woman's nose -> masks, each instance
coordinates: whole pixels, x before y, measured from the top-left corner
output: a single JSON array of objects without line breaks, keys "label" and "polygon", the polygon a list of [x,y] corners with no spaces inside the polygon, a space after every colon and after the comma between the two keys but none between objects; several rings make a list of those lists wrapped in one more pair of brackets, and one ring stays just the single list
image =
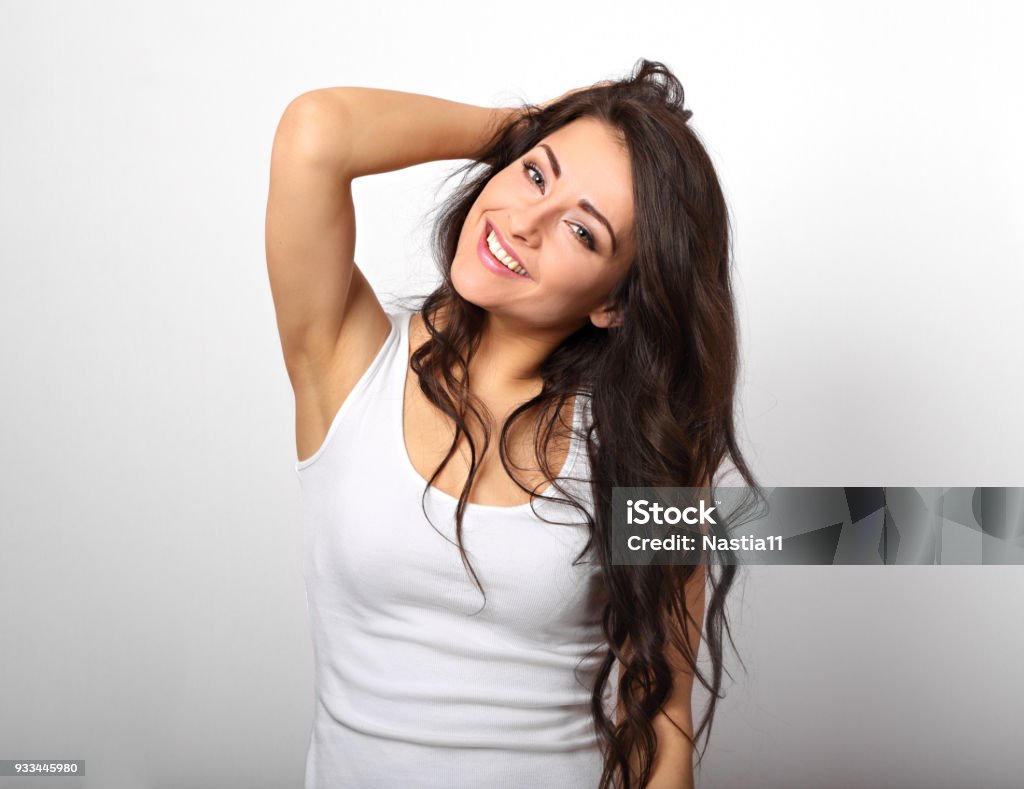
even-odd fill
[{"label": "woman's nose", "polygon": [[535,246],[539,241],[542,227],[550,212],[546,206],[539,205],[521,207],[510,212],[508,220],[508,228],[513,238],[530,246]]}]

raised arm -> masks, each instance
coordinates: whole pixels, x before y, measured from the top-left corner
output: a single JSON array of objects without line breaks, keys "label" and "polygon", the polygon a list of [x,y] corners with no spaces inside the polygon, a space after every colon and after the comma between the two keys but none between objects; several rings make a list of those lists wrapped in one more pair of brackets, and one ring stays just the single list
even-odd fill
[{"label": "raised arm", "polygon": [[414,93],[362,87],[334,87],[316,90],[302,95],[292,105],[303,104],[316,116],[312,145],[319,150],[323,161],[346,172],[351,178],[396,170],[431,161],[475,158],[502,122],[518,113],[518,109],[481,107]]},{"label": "raised arm", "polygon": [[337,410],[385,341],[390,326],[379,302],[354,260],[356,226],[351,184],[356,177],[395,170],[434,160],[474,158],[504,118],[517,110],[484,108],[422,95],[370,88],[338,87],[311,91],[293,100],[282,115],[273,142],[266,220],[267,266],[285,363],[296,398],[297,450],[301,459],[310,456],[320,445]]}]

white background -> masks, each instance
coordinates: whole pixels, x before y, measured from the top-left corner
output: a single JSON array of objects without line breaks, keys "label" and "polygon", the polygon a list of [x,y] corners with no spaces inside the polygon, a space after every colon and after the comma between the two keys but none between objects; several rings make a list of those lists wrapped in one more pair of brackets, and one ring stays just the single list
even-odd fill
[{"label": "white background", "polygon": [[[663,61],[679,76],[732,208],[744,364],[739,419],[748,458],[764,485],[1024,486],[1021,410],[1022,177],[1021,20],[1013,3],[554,3],[63,3],[5,2],[0,32],[0,330],[4,411],[0,447],[0,758],[86,759],[88,787],[300,787],[312,713],[312,658],[302,585],[299,489],[294,473],[293,400],[280,353],[265,263],[263,227],[272,137],[281,111],[298,93],[331,85],[382,86],[484,105],[546,100],[579,85],[624,75],[640,57]],[[737,642],[746,665],[720,706],[700,787],[1015,786],[1024,762],[1016,727],[1024,717],[1019,618],[1024,569],[1019,567],[751,568],[733,603]],[[452,161],[361,179],[354,186],[359,232],[356,258],[383,297],[426,291],[431,281],[426,212],[437,202]],[[49,779],[0,779],[41,789]]]}]

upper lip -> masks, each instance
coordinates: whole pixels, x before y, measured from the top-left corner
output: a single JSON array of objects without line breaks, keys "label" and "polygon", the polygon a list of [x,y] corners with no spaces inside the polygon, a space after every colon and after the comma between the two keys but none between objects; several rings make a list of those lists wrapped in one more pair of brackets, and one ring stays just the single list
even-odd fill
[{"label": "upper lip", "polygon": [[499,229],[488,220],[486,224],[488,231],[486,234],[488,236],[492,230],[496,236],[498,242],[505,251],[519,265],[526,271],[527,275],[530,275],[530,272],[514,249],[507,241]]}]

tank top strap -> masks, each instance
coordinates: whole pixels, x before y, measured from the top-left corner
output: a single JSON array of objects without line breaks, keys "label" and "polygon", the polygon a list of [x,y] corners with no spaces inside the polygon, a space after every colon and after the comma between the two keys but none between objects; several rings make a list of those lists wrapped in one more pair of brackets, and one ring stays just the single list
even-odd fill
[{"label": "tank top strap", "polygon": [[414,310],[400,309],[387,314],[397,333],[397,342],[398,346],[396,360],[402,363],[394,365],[402,368],[402,379],[404,383],[407,369],[410,343],[410,328],[411,320]]},{"label": "tank top strap", "polygon": [[[395,345],[389,367],[386,384],[389,399],[394,398],[404,402],[405,385],[408,373],[410,342],[410,324],[414,310],[404,309],[398,309],[388,314],[395,332]],[[392,416],[397,415],[399,430],[401,435],[401,422],[403,410],[403,405],[396,408],[390,408]]]}]

